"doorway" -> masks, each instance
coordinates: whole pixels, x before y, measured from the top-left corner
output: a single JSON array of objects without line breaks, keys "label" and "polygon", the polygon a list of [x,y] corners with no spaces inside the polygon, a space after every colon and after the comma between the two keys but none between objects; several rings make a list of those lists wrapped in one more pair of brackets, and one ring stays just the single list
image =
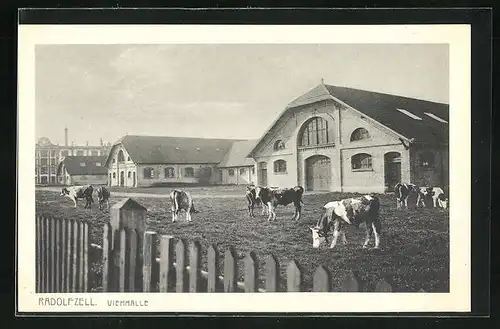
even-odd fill
[{"label": "doorway", "polygon": [[394,186],[401,181],[401,154],[398,152],[389,152],[384,155],[384,161],[385,183],[385,188],[386,192],[394,192]]}]

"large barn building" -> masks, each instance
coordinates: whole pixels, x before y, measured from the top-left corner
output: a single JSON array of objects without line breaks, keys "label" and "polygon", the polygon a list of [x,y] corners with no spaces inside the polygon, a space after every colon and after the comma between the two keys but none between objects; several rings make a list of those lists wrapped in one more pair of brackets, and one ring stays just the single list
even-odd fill
[{"label": "large barn building", "polygon": [[398,181],[411,182],[424,186],[441,186],[447,193],[449,184],[449,158],[448,137],[449,105],[440,103],[356,89],[327,85],[322,82],[310,91],[292,101],[283,111],[248,154],[257,163],[257,183],[261,185],[284,186],[302,185],[308,190],[350,192],[376,192],[381,193],[390,191]]}]

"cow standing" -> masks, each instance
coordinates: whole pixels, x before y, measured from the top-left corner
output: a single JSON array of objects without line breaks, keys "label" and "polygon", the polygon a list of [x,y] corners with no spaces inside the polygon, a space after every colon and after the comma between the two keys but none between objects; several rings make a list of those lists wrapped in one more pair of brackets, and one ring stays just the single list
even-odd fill
[{"label": "cow standing", "polygon": [[250,218],[251,217],[255,217],[254,212],[254,207],[256,203],[260,202],[260,203],[262,207],[262,215],[265,215],[266,211],[266,206],[261,200],[257,200],[256,197],[256,188],[254,185],[246,186],[246,190],[245,195],[248,205],[248,210]]},{"label": "cow standing", "polygon": [[[439,187],[424,187],[420,189],[421,198],[419,194],[419,199],[420,197],[423,201],[425,198],[432,198],[433,203],[433,207],[435,208],[439,206],[440,208],[447,209],[448,205],[448,199],[445,194],[443,190]],[[418,205],[418,200],[417,203]]]},{"label": "cow standing", "polygon": [[93,185],[86,185],[84,186],[78,186],[66,187],[62,188],[60,195],[70,198],[74,203],[74,207],[77,208],[77,201],[80,199],[85,199],[86,201],[84,208],[91,208],[91,204],[93,203],[93,196],[92,198],[93,190]]},{"label": "cow standing", "polygon": [[179,211],[184,210],[186,214],[186,218],[189,223],[192,219],[191,218],[191,213],[198,213],[194,206],[192,198],[189,192],[179,190],[175,190],[170,193],[170,198],[172,205],[171,209],[172,213],[172,222],[175,222],[178,217]]},{"label": "cow standing", "polygon": [[297,186],[293,188],[279,188],[261,187],[257,186],[255,190],[256,192],[256,199],[260,199],[263,205],[267,205],[269,214],[268,221],[275,220],[276,218],[276,214],[275,210],[278,205],[286,206],[293,202],[295,208],[294,217],[291,219],[299,220],[301,213],[301,202],[303,205],[302,197],[304,192],[304,188],[300,186]]},{"label": "cow standing", "polygon": [[98,186],[96,189],[97,198],[99,206],[99,209],[102,210],[102,207],[105,202],[107,205],[108,210],[109,208],[109,204],[110,192],[103,186]]},{"label": "cow standing", "polygon": [[411,194],[416,193],[418,196],[417,203],[417,207],[421,197],[421,193],[419,188],[414,184],[410,183],[409,184],[405,183],[397,183],[394,188],[394,191],[396,196],[397,208],[402,208],[403,203],[404,204],[406,209],[408,209],[408,199]]},{"label": "cow standing", "polygon": [[345,224],[354,226],[358,228],[363,221],[366,226],[366,238],[362,247],[366,249],[374,232],[375,238],[375,244],[374,249],[378,249],[380,244],[381,224],[379,216],[380,206],[380,201],[376,196],[366,195],[361,197],[344,199],[343,200],[330,202],[324,205],[324,210],[320,218],[317,223],[316,227],[310,228],[313,236],[313,248],[318,248],[323,242],[327,241],[327,234],[332,226],[334,230],[333,235],[333,240],[329,248],[331,249],[335,247],[337,243],[338,236],[342,235],[343,244],[348,243],[345,234],[342,228]]}]

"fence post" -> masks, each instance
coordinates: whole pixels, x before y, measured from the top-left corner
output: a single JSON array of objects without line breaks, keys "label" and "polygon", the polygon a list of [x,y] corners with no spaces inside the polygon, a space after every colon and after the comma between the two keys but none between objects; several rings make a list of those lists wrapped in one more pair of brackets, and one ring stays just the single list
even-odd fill
[{"label": "fence post", "polygon": [[186,267],[187,252],[186,243],[182,238],[176,243],[176,292],[181,293],[187,291],[188,285],[188,281]]},{"label": "fence post", "polygon": [[[142,251],[136,254],[130,255],[130,241],[121,241],[121,237],[128,237],[133,234],[130,231],[135,230],[136,234],[135,246],[142,249],[143,239],[145,228],[146,208],[141,205],[131,198],[125,198],[112,206],[110,210],[110,216],[112,255],[115,266],[119,268],[119,271],[111,271],[108,273],[115,277],[110,280],[114,282],[118,281],[118,290],[125,289],[134,291],[134,287],[130,286],[130,281],[126,284],[131,287],[126,287],[125,278],[125,273],[129,273],[130,257],[134,257],[135,263],[134,271],[138,266],[142,269]],[[133,276],[138,276],[137,280],[142,282],[142,271],[136,271]]]},{"label": "fence post", "polygon": [[113,280],[115,276],[111,273],[115,270],[112,253],[113,252],[112,243],[112,229],[110,223],[105,223],[103,229],[103,245],[102,260],[103,266],[102,273],[103,279],[102,284],[103,288],[103,292],[110,292],[114,291]]},{"label": "fence post", "polygon": [[279,263],[277,259],[274,255],[270,255],[267,260],[265,267],[265,278],[266,276],[265,283],[266,287],[265,288],[266,292],[279,292],[280,278]]},{"label": "fence post", "polygon": [[324,266],[320,265],[316,270],[313,279],[313,291],[316,292],[329,292],[331,288],[331,278],[330,274],[326,268]]},{"label": "fence post", "polygon": [[69,293],[70,291],[71,293],[73,278],[72,273],[72,262],[73,230],[74,229],[73,225],[73,221],[67,218],[66,222],[67,230],[66,235],[67,233],[66,248],[66,256],[65,254],[66,262],[66,281],[65,292]]},{"label": "fence post", "polygon": [[245,258],[244,263],[244,268],[245,272],[244,274],[245,292],[257,292],[259,283],[258,280],[258,260],[255,252],[251,251]]},{"label": "fence post", "polygon": [[50,241],[49,220],[46,216],[43,219],[43,255],[44,262],[43,267],[44,267],[43,272],[43,292],[45,293],[50,292],[49,289],[49,274],[50,262],[49,255],[50,257],[49,249]]},{"label": "fence post", "polygon": [[207,266],[208,270],[207,287],[207,292],[213,293],[218,291],[219,271],[219,253],[215,245],[211,245],[207,252],[207,262],[208,262]]},{"label": "fence post", "polygon": [[296,261],[292,260],[287,267],[287,292],[300,292],[301,290],[302,278],[302,274],[300,269]]},{"label": "fence post", "polygon": [[50,255],[49,260],[50,258],[49,283],[49,292],[53,293],[56,292],[56,219],[52,218],[49,218],[50,242]]},{"label": "fence post", "polygon": [[84,223],[81,219],[78,223],[78,234],[79,238],[78,245],[78,292],[83,292],[84,290],[84,268],[85,248],[84,227]]},{"label": "fence post", "polygon": [[126,256],[126,275],[128,275],[128,283],[127,281],[128,292],[134,292],[143,290],[141,284],[137,283],[142,275],[142,273],[137,273],[140,266],[138,263],[139,258],[138,255],[138,242],[139,238],[137,232],[133,229],[127,229],[126,251],[127,249]]},{"label": "fence post", "polygon": [[173,236],[166,235],[162,235],[160,243],[160,277],[159,288],[160,292],[168,292],[174,284],[173,282],[174,276],[173,260],[174,256],[174,240]]},{"label": "fence post", "polygon": [[89,226],[88,222],[84,222],[83,225],[83,238],[84,242],[83,255],[84,255],[83,262],[83,292],[88,292],[89,286],[89,253],[90,249],[89,230]]},{"label": "fence post", "polygon": [[143,252],[143,267],[142,271],[143,283],[142,292],[151,292],[156,290],[157,278],[156,271],[153,269],[156,269],[156,259],[157,237],[156,232],[151,231],[147,231],[144,235]]},{"label": "fence post", "polygon": [[236,253],[233,247],[229,246],[225,251],[224,266],[224,292],[236,292],[236,284],[238,276],[237,273],[237,268]]},{"label": "fence post", "polygon": [[73,228],[73,232],[72,249],[72,292],[78,292],[78,254],[79,240],[78,242],[79,234],[79,228],[78,221],[73,219],[71,224]]},{"label": "fence post", "polygon": [[193,241],[190,246],[190,259],[189,264],[190,268],[189,281],[189,291],[194,293],[200,291],[201,265],[201,246],[199,241]]},{"label": "fence post", "polygon": [[41,281],[42,275],[42,247],[41,230],[42,224],[41,226],[42,221],[41,216],[36,216],[36,263],[37,267],[36,272],[36,293],[38,293],[42,292],[42,279]]},{"label": "fence post", "polygon": [[61,290],[62,284],[62,279],[61,266],[62,268],[61,259],[61,228],[62,220],[56,218],[55,223],[55,248],[56,246],[55,253],[55,292],[60,293],[62,292],[62,288]]},{"label": "fence post", "polygon": [[61,270],[61,292],[66,292],[67,290],[67,285],[68,277],[69,273],[67,273],[67,254],[68,250],[67,245],[68,236],[67,229],[67,219],[62,219],[61,222],[61,264],[60,262]]}]

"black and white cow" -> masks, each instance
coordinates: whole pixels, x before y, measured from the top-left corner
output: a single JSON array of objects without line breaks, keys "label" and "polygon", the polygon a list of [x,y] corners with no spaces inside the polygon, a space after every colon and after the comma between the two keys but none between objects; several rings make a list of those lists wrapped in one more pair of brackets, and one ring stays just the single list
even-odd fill
[{"label": "black and white cow", "polygon": [[248,204],[248,208],[249,216],[251,217],[255,217],[254,212],[254,208],[255,204],[260,203],[262,207],[262,215],[265,215],[267,206],[259,199],[260,200],[257,200],[256,195],[256,186],[254,185],[250,185],[246,187],[246,189],[245,196]]},{"label": "black and white cow", "polygon": [[80,199],[85,199],[86,201],[84,208],[91,208],[91,204],[93,203],[93,196],[92,198],[93,190],[93,185],[86,185],[84,186],[76,186],[66,187],[62,188],[60,195],[70,198],[74,203],[74,207],[77,208],[77,201]]},{"label": "black and white cow", "polygon": [[[434,208],[439,207],[445,209],[447,209],[448,205],[448,199],[443,190],[439,187],[421,187],[420,189],[419,200],[423,200],[421,202],[425,204],[424,201],[427,198],[432,198]],[[419,202],[420,201],[417,201],[417,206]]]},{"label": "black and white cow", "polygon": [[256,194],[256,199],[260,199],[263,205],[267,205],[269,214],[268,221],[276,219],[276,214],[275,210],[278,205],[286,206],[293,202],[295,208],[294,217],[291,219],[299,220],[301,213],[301,203],[303,204],[302,198],[304,191],[304,187],[298,186],[291,188],[283,188],[263,187],[257,186],[255,190]]},{"label": "black and white cow", "polygon": [[369,195],[365,195],[361,197],[343,199],[343,200],[330,202],[324,205],[324,210],[315,227],[311,228],[313,239],[313,248],[318,248],[324,242],[328,243],[327,238],[327,234],[333,225],[333,240],[329,248],[334,248],[337,243],[338,236],[342,235],[343,244],[347,244],[347,240],[342,226],[351,225],[359,228],[360,223],[364,222],[366,226],[366,238],[362,247],[366,249],[374,232],[375,238],[375,249],[379,249],[381,229],[381,224],[379,216],[380,206],[380,200],[375,196]]},{"label": "black and white cow", "polygon": [[191,213],[198,213],[199,211],[195,209],[193,201],[191,196],[189,192],[184,191],[175,189],[170,194],[170,200],[172,204],[171,208],[172,214],[172,222],[175,222],[178,217],[179,212],[184,209],[187,221],[191,221]]},{"label": "black and white cow", "polygon": [[109,204],[110,192],[103,186],[98,186],[96,189],[97,198],[99,206],[99,209],[102,210],[102,207],[104,203],[106,203],[109,210]]},{"label": "black and white cow", "polygon": [[408,199],[411,194],[416,194],[418,195],[417,202],[417,207],[421,196],[420,190],[415,184],[409,183],[397,183],[394,188],[394,190],[396,197],[397,209],[402,208],[403,204],[404,204],[407,209],[408,207]]}]

